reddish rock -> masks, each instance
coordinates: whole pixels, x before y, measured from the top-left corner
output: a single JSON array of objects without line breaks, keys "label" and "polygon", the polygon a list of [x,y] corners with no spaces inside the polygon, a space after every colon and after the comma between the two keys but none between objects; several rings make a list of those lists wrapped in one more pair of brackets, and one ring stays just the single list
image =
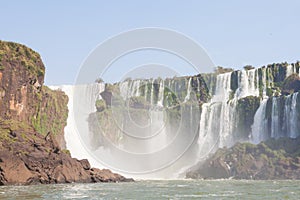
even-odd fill
[{"label": "reddish rock", "polygon": [[91,168],[90,164],[87,159],[81,159],[83,160],[79,160],[79,161],[84,169],[87,170],[89,170]]},{"label": "reddish rock", "polygon": [[134,181],[132,179],[128,179],[120,175],[104,169],[102,170],[90,167],[90,163],[86,159],[80,160],[73,158],[68,154],[62,151],[49,140],[48,141],[44,140],[43,136],[36,134],[33,141],[31,137],[35,134],[31,132],[29,133],[23,133],[23,136],[30,140],[21,142],[22,141],[17,140],[10,144],[2,144],[0,152],[0,185],[25,184],[34,184],[65,183],[69,183],[78,182],[83,183],[106,182]]},{"label": "reddish rock", "polygon": [[1,151],[0,154],[1,163],[0,161],[1,174],[3,175],[3,179],[1,183],[2,185],[9,184],[25,184],[29,182],[32,177],[34,177],[34,174],[26,167],[25,163],[20,160],[15,158],[15,157],[12,153],[5,151]]},{"label": "reddish rock", "polygon": [[86,159],[82,160],[78,160],[70,156],[65,149],[64,135],[63,131],[66,121],[68,112],[67,105],[68,97],[61,91],[53,91],[43,85],[45,69],[39,54],[23,45],[10,42],[6,42],[0,41],[0,185],[23,184],[39,184],[80,182],[82,183],[127,181],[132,180],[106,170],[92,169],[89,163]]}]

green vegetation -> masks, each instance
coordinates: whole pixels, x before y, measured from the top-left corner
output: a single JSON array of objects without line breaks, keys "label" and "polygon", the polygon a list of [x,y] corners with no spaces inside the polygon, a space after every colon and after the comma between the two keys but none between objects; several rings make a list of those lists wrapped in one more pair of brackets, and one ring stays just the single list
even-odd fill
[{"label": "green vegetation", "polygon": [[61,151],[66,154],[70,156],[71,156],[71,155],[70,151],[66,149],[62,149]]},{"label": "green vegetation", "polygon": [[253,96],[249,96],[238,100],[237,107],[237,117],[239,130],[237,130],[238,135],[237,133],[235,136],[237,139],[247,139],[251,131],[251,125],[253,124],[254,116],[260,104],[260,98],[258,97]]},{"label": "green vegetation", "polygon": [[[28,132],[32,131],[32,128],[27,124],[26,123],[15,120],[6,120],[0,119],[0,141],[3,143],[9,144],[14,143],[17,139],[14,135],[13,137],[14,132]],[[26,139],[25,137],[22,139]]]},{"label": "green vegetation", "polygon": [[[289,138],[271,139],[256,145],[248,143],[238,143],[229,149],[225,148],[220,149],[198,169],[187,174],[188,177],[227,178],[232,177],[236,179],[299,179],[300,175],[299,173],[300,167],[300,153],[299,149],[300,141],[300,136],[299,138],[293,139]],[[215,175],[217,171],[219,174]]]},{"label": "green vegetation", "polygon": [[100,112],[106,109],[106,105],[105,101],[101,99],[102,100],[97,100],[95,104],[97,111],[98,112]]},{"label": "green vegetation", "polygon": [[175,93],[168,88],[165,88],[164,93],[164,106],[167,107],[172,107],[180,104],[179,103],[179,102],[177,97]]},{"label": "green vegetation", "polygon": [[35,77],[39,77],[44,76],[45,70],[43,65],[41,61],[40,55],[36,52],[29,48],[24,45],[19,44],[11,42],[5,42],[0,40],[0,56],[1,60],[0,62],[19,63],[23,66],[26,67],[27,71],[33,76]]},{"label": "green vegetation", "polygon": [[63,132],[63,129],[66,124],[68,112],[67,106],[68,97],[61,91],[53,91],[47,87],[43,86],[41,95],[42,99],[32,106],[35,110],[33,117],[32,115],[31,122],[36,131],[44,135],[50,132],[55,135]]}]

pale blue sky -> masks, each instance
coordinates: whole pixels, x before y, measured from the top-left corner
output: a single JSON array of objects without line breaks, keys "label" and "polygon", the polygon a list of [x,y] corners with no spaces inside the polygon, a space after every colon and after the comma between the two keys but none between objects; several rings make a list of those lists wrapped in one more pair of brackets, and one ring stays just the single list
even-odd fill
[{"label": "pale blue sky", "polygon": [[80,66],[91,50],[109,37],[130,29],[146,27],[160,27],[176,30],[192,38],[204,47],[216,65],[238,68],[247,64],[258,66],[264,65],[269,63],[286,61],[293,62],[300,59],[300,1],[295,0],[279,1],[274,0],[228,1],[217,0],[205,1],[197,0],[193,1],[159,0],[144,1],[140,0],[114,1],[81,1],[67,0],[63,1],[55,0],[50,1],[29,0],[25,1],[9,0],[1,1],[0,14],[1,20],[0,39],[5,40],[19,42],[27,45],[40,53],[46,66],[46,85],[69,84],[74,83]]}]

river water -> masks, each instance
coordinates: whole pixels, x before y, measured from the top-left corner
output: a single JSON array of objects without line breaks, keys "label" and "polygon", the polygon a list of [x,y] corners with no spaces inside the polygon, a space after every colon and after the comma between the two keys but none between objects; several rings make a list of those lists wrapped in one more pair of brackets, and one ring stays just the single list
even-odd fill
[{"label": "river water", "polygon": [[197,199],[201,198],[206,199],[300,199],[300,181],[294,181],[290,180],[282,181],[266,181],[232,180],[150,180],[144,181],[144,180],[131,183],[108,183],[86,184],[68,184],[46,185],[24,186],[4,186],[0,187],[0,199],[84,199]]}]

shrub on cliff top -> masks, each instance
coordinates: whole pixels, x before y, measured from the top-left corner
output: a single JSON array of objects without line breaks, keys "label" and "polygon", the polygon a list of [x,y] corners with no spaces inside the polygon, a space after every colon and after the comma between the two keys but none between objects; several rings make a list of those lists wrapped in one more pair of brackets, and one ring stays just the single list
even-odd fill
[{"label": "shrub on cliff top", "polygon": [[22,44],[18,44],[13,42],[5,42],[0,40],[0,56],[1,60],[0,62],[18,62],[22,64],[22,66],[26,67],[27,71],[31,73],[33,76],[42,77],[44,76],[45,70],[45,69],[42,63],[40,55],[38,53]]},{"label": "shrub on cliff top", "polygon": [[234,69],[230,68],[226,68],[219,66],[215,69],[215,73],[217,74],[221,74],[234,71]]},{"label": "shrub on cliff top", "polygon": [[247,65],[243,67],[245,68],[243,69],[248,70],[254,69],[256,68],[251,65]]}]

